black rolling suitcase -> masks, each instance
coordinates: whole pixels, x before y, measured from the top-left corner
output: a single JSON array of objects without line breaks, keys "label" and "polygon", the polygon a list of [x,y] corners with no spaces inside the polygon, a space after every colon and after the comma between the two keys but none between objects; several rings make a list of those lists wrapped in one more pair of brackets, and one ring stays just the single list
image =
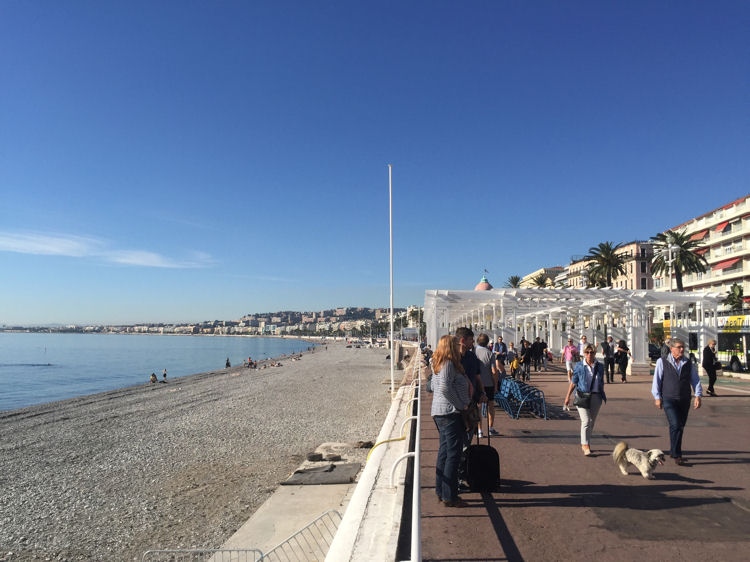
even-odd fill
[{"label": "black rolling suitcase", "polygon": [[500,464],[498,452],[490,445],[489,421],[483,408],[484,419],[487,419],[487,437],[488,445],[483,445],[479,444],[479,437],[477,432],[477,444],[469,446],[465,452],[465,478],[472,492],[489,492],[498,491],[500,484]]}]

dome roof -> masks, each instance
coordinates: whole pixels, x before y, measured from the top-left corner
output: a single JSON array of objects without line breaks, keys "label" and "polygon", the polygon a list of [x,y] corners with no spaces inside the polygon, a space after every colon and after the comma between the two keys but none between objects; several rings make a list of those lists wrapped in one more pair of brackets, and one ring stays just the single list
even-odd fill
[{"label": "dome roof", "polygon": [[479,283],[475,286],[474,290],[477,291],[491,290],[493,287],[488,281],[486,277],[487,276],[482,276],[482,278]]}]

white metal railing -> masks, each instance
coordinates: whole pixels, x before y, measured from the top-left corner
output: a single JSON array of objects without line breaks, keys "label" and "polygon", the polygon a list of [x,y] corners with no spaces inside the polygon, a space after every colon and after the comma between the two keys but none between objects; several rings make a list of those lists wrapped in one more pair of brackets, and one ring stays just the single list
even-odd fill
[{"label": "white metal railing", "polygon": [[[411,368],[413,378],[411,386],[416,392],[417,414],[406,418],[403,423],[402,429],[408,421],[416,420],[416,424],[413,426],[415,433],[414,451],[410,451],[397,458],[393,463],[390,474],[390,486],[394,486],[393,480],[398,464],[406,458],[413,458],[412,501],[410,562],[421,562],[421,489],[420,485],[421,479],[420,465],[421,461],[421,434],[422,378],[421,374],[422,366],[422,354],[418,347],[415,357],[417,363],[416,376],[414,376],[415,369]],[[408,403],[411,404],[416,398],[411,398]]]}]

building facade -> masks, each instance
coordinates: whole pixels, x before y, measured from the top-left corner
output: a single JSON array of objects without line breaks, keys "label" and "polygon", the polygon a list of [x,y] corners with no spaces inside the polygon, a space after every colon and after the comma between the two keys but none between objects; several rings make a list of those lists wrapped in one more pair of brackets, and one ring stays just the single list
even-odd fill
[{"label": "building facade", "polygon": [[[699,251],[706,259],[708,264],[706,273],[682,275],[684,291],[714,291],[727,294],[733,284],[738,283],[743,289],[743,293],[746,299],[750,298],[750,194],[677,226],[669,230],[676,231],[683,231],[693,239],[701,242],[702,247]],[[669,276],[667,271],[654,278],[654,289],[663,291],[676,290],[676,283],[673,276]]]}]

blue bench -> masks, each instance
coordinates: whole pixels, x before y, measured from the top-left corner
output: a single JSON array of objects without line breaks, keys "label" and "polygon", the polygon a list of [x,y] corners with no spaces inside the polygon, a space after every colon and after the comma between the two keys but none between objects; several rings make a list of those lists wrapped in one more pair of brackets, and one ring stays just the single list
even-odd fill
[{"label": "blue bench", "polygon": [[507,377],[503,377],[500,387],[494,398],[496,404],[505,410],[511,418],[518,419],[523,409],[526,408],[537,416],[547,419],[546,408],[546,404],[543,391],[531,385]]}]

